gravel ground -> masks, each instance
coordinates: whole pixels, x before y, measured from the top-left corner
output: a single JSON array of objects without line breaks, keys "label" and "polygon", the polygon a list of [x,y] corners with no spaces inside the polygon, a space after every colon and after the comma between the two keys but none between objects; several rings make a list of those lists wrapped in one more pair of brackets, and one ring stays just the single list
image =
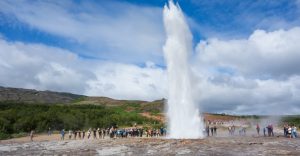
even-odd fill
[{"label": "gravel ground", "polygon": [[218,156],[235,155],[241,155],[245,156],[250,155],[300,155],[300,139],[292,139],[281,137],[259,137],[247,136],[243,137],[237,136],[232,137],[210,137],[203,139],[193,139],[195,140],[188,139],[184,140],[180,139],[148,138],[105,139],[77,140],[70,140],[60,141],[54,140],[46,141],[44,140],[31,142],[27,141],[4,141],[0,142],[0,155],[76,155],[214,155]]}]

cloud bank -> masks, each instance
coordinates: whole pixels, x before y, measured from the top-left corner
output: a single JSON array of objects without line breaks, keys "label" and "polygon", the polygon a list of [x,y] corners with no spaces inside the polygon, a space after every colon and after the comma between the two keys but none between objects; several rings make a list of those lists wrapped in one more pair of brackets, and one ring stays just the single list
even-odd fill
[{"label": "cloud bank", "polygon": [[193,70],[201,77],[201,81],[198,85],[198,90],[199,96],[198,100],[205,110],[213,110],[217,112],[249,113],[250,112],[262,114],[295,114],[300,111],[299,98],[299,86],[300,78],[299,71],[300,46],[297,44],[300,39],[300,27],[295,27],[288,30],[279,30],[268,32],[261,30],[257,30],[250,35],[247,39],[235,40],[229,40],[209,39],[205,41],[200,41],[196,49],[197,56],[194,60]]},{"label": "cloud bank", "polygon": [[18,42],[8,42],[3,39],[0,39],[0,86],[4,86],[28,88],[43,90],[49,90],[69,92],[94,96],[105,96],[120,99],[154,100],[163,98],[165,90],[163,83],[166,81],[165,71],[157,66],[153,63],[147,62],[144,67],[136,66],[138,65],[110,62],[108,61],[99,61],[83,59],[79,57],[75,54],[69,51],[39,44],[26,44]]}]

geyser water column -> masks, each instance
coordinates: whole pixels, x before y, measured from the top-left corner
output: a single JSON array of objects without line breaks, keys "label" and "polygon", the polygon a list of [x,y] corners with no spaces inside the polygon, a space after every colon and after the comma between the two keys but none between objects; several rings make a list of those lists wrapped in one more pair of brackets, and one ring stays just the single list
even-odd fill
[{"label": "geyser water column", "polygon": [[171,138],[185,139],[192,138],[203,138],[203,127],[202,120],[200,116],[198,108],[195,103],[192,93],[192,86],[190,78],[190,70],[188,62],[188,58],[192,51],[192,36],[183,14],[178,4],[176,5],[170,0],[168,5],[164,5],[163,15],[164,25],[166,33],[166,42],[163,48],[165,58],[167,67],[168,79],[167,115],[168,121],[168,137]]}]

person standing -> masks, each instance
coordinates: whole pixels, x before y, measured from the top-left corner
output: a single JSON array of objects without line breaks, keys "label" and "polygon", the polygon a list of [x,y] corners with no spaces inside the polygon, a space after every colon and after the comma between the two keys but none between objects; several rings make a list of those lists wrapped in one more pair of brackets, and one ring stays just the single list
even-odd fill
[{"label": "person standing", "polygon": [[275,137],[274,136],[273,127],[272,123],[270,126],[271,136]]},{"label": "person standing", "polygon": [[96,132],[97,132],[95,128],[93,130],[93,138],[96,139]]},{"label": "person standing", "polygon": [[61,140],[64,140],[65,133],[64,129],[62,129],[61,134]]},{"label": "person standing", "polygon": [[292,136],[292,130],[291,126],[288,126],[288,135],[287,135],[290,139]]},{"label": "person standing", "polygon": [[109,134],[110,138],[114,138],[114,128],[112,126],[109,131]]},{"label": "person standing", "polygon": [[48,131],[48,136],[50,136],[52,132],[51,133],[51,128],[49,126]]},{"label": "person standing", "polygon": [[243,134],[245,137],[246,135],[246,128],[244,127],[242,128]]},{"label": "person standing", "polygon": [[91,133],[91,129],[89,129],[87,133],[88,140],[90,137]]},{"label": "person standing", "polygon": [[81,138],[81,132],[82,131],[78,130],[78,136],[80,140]]},{"label": "person standing", "polygon": [[30,140],[33,141],[34,134],[34,130],[31,130],[30,135]]},{"label": "person standing", "polygon": [[209,136],[209,131],[210,129],[208,125],[207,124],[206,129],[207,136]]},{"label": "person standing", "polygon": [[271,129],[270,125],[267,126],[268,135],[270,138],[271,134]]},{"label": "person standing", "polygon": [[212,137],[214,134],[214,130],[213,132],[214,128],[212,127],[210,128],[211,134]]},{"label": "person standing", "polygon": [[102,129],[102,139],[104,139],[105,135],[105,129]]},{"label": "person standing", "polygon": [[68,134],[69,136],[69,141],[72,137],[72,130],[69,130]]},{"label": "person standing", "polygon": [[97,129],[98,137],[100,140],[101,138],[101,132],[100,128]]},{"label": "person standing", "polygon": [[76,141],[77,135],[77,130],[75,130],[74,133],[74,138]]},{"label": "person standing", "polygon": [[214,126],[214,135],[217,135],[217,128],[218,127]]},{"label": "person standing", "polygon": [[260,128],[259,124],[256,125],[257,134],[259,137],[260,133]]},{"label": "person standing", "polygon": [[82,133],[82,139],[84,139],[85,135],[85,130],[83,130]]},{"label": "person standing", "polygon": [[284,131],[284,136],[287,137],[287,126],[285,124],[283,129]]},{"label": "person standing", "polygon": [[232,135],[234,135],[235,131],[235,125],[233,125],[231,129],[232,131]]},{"label": "person standing", "polygon": [[297,138],[297,127],[294,125],[293,124],[292,131],[292,136],[293,138]]},{"label": "person standing", "polygon": [[294,132],[296,139],[298,137],[297,132],[297,128],[294,124]]},{"label": "person standing", "polygon": [[[143,135],[143,128],[141,128],[140,131],[140,137],[144,136]],[[162,134],[163,136],[163,131]]]},{"label": "person standing", "polygon": [[161,135],[164,136],[163,126],[162,128],[161,126],[160,131]]},{"label": "person standing", "polygon": [[111,129],[107,128],[105,133],[107,134],[105,135],[109,135],[110,130]]}]

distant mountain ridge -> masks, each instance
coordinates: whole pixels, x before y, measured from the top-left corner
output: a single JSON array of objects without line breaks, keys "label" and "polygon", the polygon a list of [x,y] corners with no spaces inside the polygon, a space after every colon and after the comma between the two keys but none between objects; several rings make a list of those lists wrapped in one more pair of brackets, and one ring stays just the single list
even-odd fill
[{"label": "distant mountain ridge", "polygon": [[150,102],[138,100],[120,100],[114,99],[107,97],[96,97],[80,95],[69,93],[64,92],[44,91],[40,91],[32,89],[15,88],[7,87],[0,87],[0,102],[11,102],[18,103],[41,104],[78,104],[82,105],[87,104],[99,105],[110,106],[118,106],[126,104],[136,104],[141,105],[141,109],[145,111],[151,111],[155,110],[159,112],[162,112],[164,108],[164,99]]},{"label": "distant mountain ridge", "polygon": [[49,104],[64,103],[62,104],[73,103],[71,102],[86,96],[62,92],[46,91],[39,91],[32,89],[13,88],[9,87],[1,87],[0,85],[0,102],[8,102],[27,103],[34,103]]}]

